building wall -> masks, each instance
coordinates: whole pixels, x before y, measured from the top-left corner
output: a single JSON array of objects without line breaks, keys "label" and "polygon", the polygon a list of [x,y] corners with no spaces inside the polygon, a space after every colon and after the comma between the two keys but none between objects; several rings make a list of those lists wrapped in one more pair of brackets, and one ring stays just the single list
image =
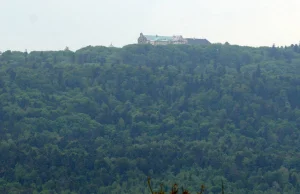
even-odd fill
[{"label": "building wall", "polygon": [[172,44],[170,42],[166,41],[155,41],[154,40],[153,45],[165,45]]}]

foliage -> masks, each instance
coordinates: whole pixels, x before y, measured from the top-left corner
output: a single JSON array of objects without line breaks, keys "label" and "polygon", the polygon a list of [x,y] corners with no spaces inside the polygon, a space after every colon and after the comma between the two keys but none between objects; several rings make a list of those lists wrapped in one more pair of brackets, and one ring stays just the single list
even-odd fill
[{"label": "foliage", "polygon": [[170,191],[174,180],[192,193],[200,192],[198,183],[205,182],[206,193],[222,193],[220,183],[224,179],[226,193],[242,194],[247,193],[295,193],[300,190],[300,107],[300,50],[298,44],[280,48],[275,46],[255,48],[224,44],[202,45],[179,45],[156,46],[148,45],[129,45],[122,48],[86,47],[74,52],[67,49],[60,51],[27,52],[5,51],[0,57],[0,193],[150,193],[144,177],[151,176],[154,181],[153,188],[159,188],[158,182],[164,182],[164,191]]},{"label": "foliage", "polygon": [[[160,184],[160,191],[156,192],[154,192],[151,186],[150,180],[152,179],[149,176],[148,178],[148,185],[151,192],[151,194],[164,194],[167,192],[163,191],[163,184]],[[170,194],[178,194],[179,190],[178,188],[178,184],[176,183],[172,186]],[[201,189],[199,193],[198,191],[197,194],[203,194],[205,190],[204,187],[205,189],[204,185],[201,185]],[[182,194],[189,194],[189,191],[185,189],[182,186]],[[222,183],[222,193],[224,193],[223,182]]]}]

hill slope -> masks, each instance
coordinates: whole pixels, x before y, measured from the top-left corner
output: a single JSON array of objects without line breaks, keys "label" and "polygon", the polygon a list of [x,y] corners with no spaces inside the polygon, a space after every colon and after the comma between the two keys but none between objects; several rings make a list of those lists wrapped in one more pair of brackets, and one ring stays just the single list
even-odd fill
[{"label": "hill slope", "polygon": [[172,185],[174,181],[179,182],[192,191],[197,191],[203,182],[210,193],[217,193],[221,192],[220,183],[223,178],[227,193],[246,193],[250,191],[254,193],[295,193],[300,190],[300,108],[300,50],[296,44],[285,48],[255,48],[216,44],[204,46],[172,45],[167,46],[129,45],[123,48],[85,47],[75,52],[67,51],[37,52],[26,53],[6,51],[0,57],[0,162],[0,193],[35,193],[148,193],[146,176],[151,176],[155,187],[162,181],[167,185]]}]

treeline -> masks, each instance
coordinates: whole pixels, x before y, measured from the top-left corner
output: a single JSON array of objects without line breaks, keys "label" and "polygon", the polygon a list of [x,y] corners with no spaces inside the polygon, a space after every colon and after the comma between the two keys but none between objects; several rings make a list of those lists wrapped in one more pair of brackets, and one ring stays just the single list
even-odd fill
[{"label": "treeline", "polygon": [[[202,46],[180,45],[157,46],[145,45],[129,45],[122,48],[86,47],[75,52],[69,51],[26,52],[4,51],[0,57],[0,193],[123,193],[149,193],[146,177],[151,176],[153,180],[153,187],[158,188],[161,181],[170,186],[176,181],[193,193],[199,190],[200,182],[205,184],[207,193],[221,193],[220,183],[223,179],[226,193],[254,193],[258,194],[271,193],[295,193],[300,190],[300,100],[300,49],[298,44],[287,47],[263,47],[259,48],[245,47],[226,44],[213,44]],[[171,191],[167,186],[164,191]]]}]

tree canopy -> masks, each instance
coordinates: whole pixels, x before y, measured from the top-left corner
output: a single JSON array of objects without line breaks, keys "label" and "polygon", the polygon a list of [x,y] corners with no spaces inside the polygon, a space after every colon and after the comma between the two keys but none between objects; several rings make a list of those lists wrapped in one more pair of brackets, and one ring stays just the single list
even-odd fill
[{"label": "tree canopy", "polygon": [[170,191],[174,182],[178,182],[193,193],[199,192],[200,184],[204,183],[207,194],[221,193],[221,181],[224,181],[225,193],[243,194],[248,193],[295,193],[300,190],[300,54],[299,44],[287,47],[262,47],[256,48],[225,44],[212,44],[210,45],[171,45],[163,46],[141,45],[130,45],[120,48],[89,46],[73,52],[67,49],[60,51],[38,51],[30,52],[4,51],[0,57],[0,193],[40,193],[44,194],[63,193],[109,193],[113,194],[148,193],[147,177],[151,175],[153,187],[157,189],[162,181],[167,187],[163,190]]}]

